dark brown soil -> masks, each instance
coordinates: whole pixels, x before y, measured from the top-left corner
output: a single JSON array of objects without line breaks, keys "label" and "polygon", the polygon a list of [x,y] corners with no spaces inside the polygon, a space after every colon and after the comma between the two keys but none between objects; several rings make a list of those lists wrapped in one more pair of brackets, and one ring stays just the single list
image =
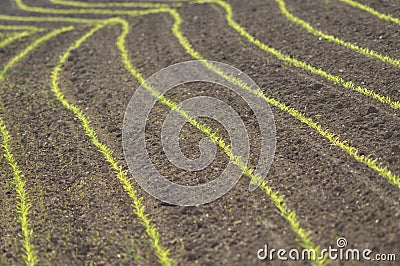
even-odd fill
[{"label": "dark brown soil", "polygon": [[[90,26],[76,25],[76,30],[62,34],[37,48],[14,67],[0,84],[1,105],[0,110],[12,138],[13,153],[27,181],[26,187],[32,202],[30,221],[34,232],[33,241],[41,265],[157,265],[157,259],[139,220],[132,212],[131,201],[102,155],[86,136],[78,120],[57,101],[50,89],[50,73],[67,47],[88,30]],[[375,172],[346,154],[308,127],[272,106],[277,130],[277,143],[275,159],[267,177],[270,185],[284,195],[290,209],[295,210],[303,227],[311,231],[313,240],[323,248],[336,245],[337,237],[346,237],[351,248],[372,249],[376,253],[395,253],[400,261],[400,191]],[[184,20],[182,31],[199,53],[208,59],[229,64],[248,74],[266,94],[290,105],[351,142],[365,154],[371,154],[378,158],[396,174],[400,173],[400,123],[399,112],[302,70],[290,67],[254,46],[227,25],[223,11],[218,5],[185,5],[178,10]],[[146,210],[161,234],[161,244],[171,250],[171,256],[181,265],[301,265],[307,262],[259,261],[256,252],[266,244],[273,248],[299,248],[296,236],[261,189],[248,192],[248,179],[244,176],[231,191],[216,201],[197,207],[179,207],[165,204],[149,195],[135,183],[135,187],[143,198]],[[120,32],[118,25],[102,29],[72,53],[62,71],[60,87],[68,100],[80,107],[89,118],[100,140],[114,151],[114,155],[127,170],[122,149],[122,122],[127,104],[139,83],[124,68],[115,41]],[[319,39],[285,18],[274,1],[249,1],[231,0],[235,19],[255,37],[285,53],[395,99],[400,99],[399,69]],[[288,10],[323,31],[396,58],[400,58],[399,25],[386,22],[337,1],[303,1],[287,0]],[[131,62],[146,77],[172,64],[192,60],[171,33],[172,19],[167,13],[129,18],[131,32],[126,40]],[[169,110],[164,106],[156,104],[147,123],[147,144],[152,160],[159,170],[174,182],[193,185],[215,178],[228,161],[221,151],[207,170],[189,173],[174,167],[161,151],[160,128]],[[10,182],[13,173],[5,160],[0,159],[0,265],[21,265],[20,229],[15,206],[16,194]],[[245,104],[236,95],[221,87],[200,85],[191,84],[170,90],[168,96],[178,102],[197,95],[213,96],[229,102],[246,122],[251,141],[251,164],[257,164],[260,138],[256,121]],[[183,153],[189,157],[199,155],[197,143],[202,136],[194,128],[187,126],[181,146]],[[42,32],[14,43],[0,51],[0,61],[3,65]],[[364,0],[380,11],[399,15],[400,5],[395,1],[378,1],[386,4],[380,5]],[[1,14],[29,15],[4,0],[0,5]],[[46,1],[24,1],[30,5],[51,7]],[[332,262],[332,265],[365,265],[365,262]],[[225,133],[220,124],[204,119],[207,123]],[[41,26],[52,28],[63,24],[36,23]]]}]

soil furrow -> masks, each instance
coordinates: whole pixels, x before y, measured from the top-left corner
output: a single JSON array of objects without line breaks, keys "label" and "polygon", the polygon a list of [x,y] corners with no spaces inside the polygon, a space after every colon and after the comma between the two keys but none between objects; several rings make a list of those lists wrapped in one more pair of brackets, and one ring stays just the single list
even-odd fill
[{"label": "soil furrow", "polygon": [[[104,164],[104,160],[88,140],[74,117],[57,102],[49,89],[50,73],[61,53],[67,45],[79,36],[80,31],[48,43],[56,48],[49,54],[47,47],[40,47],[23,61],[31,63],[19,64],[17,68],[19,73],[8,76],[3,85],[3,100],[7,109],[6,121],[16,121],[10,128],[10,132],[19,144],[14,150],[22,169],[26,175],[27,185],[32,195],[32,222],[35,232],[35,243],[38,248],[40,261],[44,264],[80,264],[91,261],[97,263],[113,262],[118,261],[128,263],[137,258],[137,263],[149,264],[153,262],[146,240],[141,238],[144,228],[139,224],[132,212],[130,200],[124,193],[119,183],[115,180],[113,172]],[[34,71],[30,68],[30,64],[38,65]],[[43,60],[42,54],[48,54],[47,60]],[[8,84],[13,83],[12,89]]]}]

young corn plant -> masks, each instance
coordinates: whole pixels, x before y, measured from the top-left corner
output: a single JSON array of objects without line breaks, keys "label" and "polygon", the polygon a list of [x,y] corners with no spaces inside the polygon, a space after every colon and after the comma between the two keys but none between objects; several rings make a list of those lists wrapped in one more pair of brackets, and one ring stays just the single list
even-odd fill
[{"label": "young corn plant", "polygon": [[366,5],[365,5],[353,0],[339,0],[342,2],[347,4],[351,6],[367,12],[374,16],[375,16],[383,20],[395,23],[396,24],[400,25],[400,18],[396,18],[389,14],[384,14]]},{"label": "young corn plant", "polygon": [[21,241],[23,252],[22,256],[27,266],[33,266],[37,263],[37,259],[36,252],[31,240],[33,237],[33,231],[30,227],[29,218],[31,203],[29,198],[28,193],[25,188],[24,174],[20,170],[16,161],[12,153],[12,150],[10,144],[11,138],[2,118],[0,116],[0,131],[2,139],[2,147],[4,151],[3,155],[6,160],[10,166],[12,170],[13,174],[13,180],[15,191],[17,195],[17,205],[16,207],[18,215],[18,220],[21,227],[22,235]]},{"label": "young corn plant", "polygon": [[282,61],[288,66],[293,66],[301,69],[313,74],[320,76],[333,83],[341,86],[346,89],[352,90],[371,98],[391,108],[396,110],[400,108],[400,101],[394,101],[388,96],[382,95],[370,89],[356,85],[351,81],[347,81],[340,76],[331,74],[321,69],[319,69],[303,61],[291,57],[272,47],[271,47],[257,39],[249,33],[239,24],[233,19],[233,13],[231,5],[221,0],[197,0],[192,3],[215,3],[221,6],[225,11],[225,17],[228,23],[228,25],[251,43],[255,45],[262,50]]},{"label": "young corn plant", "polygon": [[295,16],[289,12],[287,8],[284,0],[275,0],[278,4],[282,14],[289,20],[304,28],[309,32],[316,36],[320,37],[330,42],[343,46],[359,53],[366,56],[379,60],[385,63],[387,63],[396,67],[400,67],[400,60],[390,57],[386,55],[383,55],[375,51],[368,48],[362,47],[359,46],[336,37],[325,33],[312,27],[309,23]]},{"label": "young corn plant", "polygon": [[164,266],[174,265],[175,261],[169,257],[170,251],[161,245],[160,240],[160,235],[156,227],[153,225],[151,220],[145,212],[145,207],[143,203],[143,198],[137,196],[137,192],[132,185],[132,181],[119,163],[114,157],[111,149],[100,141],[94,129],[91,125],[88,119],[80,108],[70,103],[65,97],[59,87],[59,74],[72,51],[78,48],[95,33],[106,26],[114,23],[119,19],[110,19],[102,23],[96,25],[77,40],[66,50],[53,70],[51,76],[51,89],[57,99],[63,106],[74,114],[76,118],[80,121],[85,133],[89,138],[94,146],[98,148],[105,158],[116,175],[121,184],[133,202],[133,211],[144,226],[152,244],[155,250],[156,255],[160,264]]}]

